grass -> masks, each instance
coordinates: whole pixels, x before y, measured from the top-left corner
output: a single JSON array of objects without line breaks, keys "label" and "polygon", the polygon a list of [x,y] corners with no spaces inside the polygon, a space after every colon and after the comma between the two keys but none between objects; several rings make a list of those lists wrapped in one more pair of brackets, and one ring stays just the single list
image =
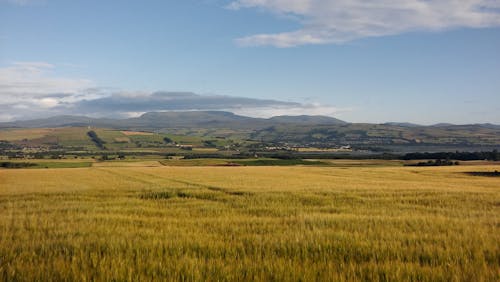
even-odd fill
[{"label": "grass", "polygon": [[0,167],[20,169],[18,168],[42,169],[40,168],[74,168],[91,167],[93,163],[92,161],[75,161],[71,160],[63,161],[38,160],[34,161],[28,160],[26,161],[10,161],[0,162],[1,166]]},{"label": "grass", "polygon": [[198,159],[175,159],[161,160],[160,163],[166,166],[291,166],[302,165],[321,166],[325,166],[332,165],[333,163],[321,161],[311,160],[307,160],[293,159],[289,160],[275,159],[264,158],[256,159],[219,159],[202,158]]},{"label": "grass", "polygon": [[226,164],[230,161],[223,159],[198,158],[200,159],[169,159],[161,160],[160,163],[165,166],[221,166]]},{"label": "grass", "polygon": [[137,160],[124,160],[112,161],[96,162],[92,164],[92,166],[97,167],[155,167],[162,166],[162,164],[157,160],[150,160],[141,159]]},{"label": "grass", "polygon": [[23,140],[28,140],[31,145],[36,146],[45,145],[48,143],[56,143],[66,147],[76,147],[95,148],[93,144],[87,135],[88,129],[85,127],[64,127],[62,128],[48,128],[26,129],[14,129],[0,130],[0,140],[19,142]]},{"label": "grass", "polygon": [[142,135],[153,135],[153,133],[151,132],[134,131],[121,131],[121,133],[127,136]]},{"label": "grass", "polygon": [[498,281],[500,272],[500,178],[473,176],[464,173],[470,171],[495,171],[496,165],[449,167],[248,167],[99,167],[68,169],[26,170],[0,170],[0,280],[8,281],[31,280],[119,280],[240,281],[367,281]]},{"label": "grass", "polygon": [[368,159],[353,160],[349,159],[326,159],[328,160],[321,160],[326,163],[330,166],[341,167],[379,167],[398,166],[402,166],[407,163],[410,163],[411,161],[390,160]]},{"label": "grass", "polygon": [[88,167],[92,166],[93,162],[60,162],[54,161],[56,162],[34,162],[35,166],[31,167],[34,168],[79,168]]},{"label": "grass", "polygon": [[1,129],[0,132],[0,140],[13,141],[25,139],[34,139],[43,137],[53,132],[53,130],[51,129],[42,128],[39,128],[35,129]]},{"label": "grass", "polygon": [[328,163],[321,161],[306,160],[298,159],[247,159],[245,160],[236,160],[231,162],[237,164],[238,164],[246,166],[283,166],[304,165],[328,165]]}]

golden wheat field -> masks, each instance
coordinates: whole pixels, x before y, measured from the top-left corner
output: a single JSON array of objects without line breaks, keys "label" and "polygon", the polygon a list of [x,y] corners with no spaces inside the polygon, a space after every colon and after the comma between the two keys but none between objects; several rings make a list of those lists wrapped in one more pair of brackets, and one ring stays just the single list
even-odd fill
[{"label": "golden wheat field", "polygon": [[463,173],[469,171],[492,171],[499,166],[480,165],[448,167],[170,167],[98,167],[63,169],[38,169],[0,170],[0,280],[7,281],[90,281],[156,280],[173,281],[435,281],[500,281],[500,179],[496,177],[471,176]]}]

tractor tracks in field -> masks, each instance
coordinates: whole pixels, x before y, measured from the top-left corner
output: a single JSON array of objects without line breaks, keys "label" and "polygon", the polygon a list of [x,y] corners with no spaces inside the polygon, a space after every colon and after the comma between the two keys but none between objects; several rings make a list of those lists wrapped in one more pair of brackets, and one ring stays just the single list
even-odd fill
[{"label": "tractor tracks in field", "polygon": [[[167,181],[173,183],[181,184],[185,185],[209,190],[213,192],[217,192],[225,194],[231,196],[240,196],[251,195],[254,194],[249,192],[243,191],[234,191],[224,188],[216,186],[203,184],[189,181],[170,178],[147,173],[134,171],[133,174],[135,175],[134,177],[130,171],[126,173],[117,172],[117,171],[104,168],[100,168],[98,169],[105,172],[119,177],[125,179],[144,184],[153,185],[165,185],[161,182]],[[153,179],[160,180],[160,183],[155,181],[149,180],[147,179]]]},{"label": "tractor tracks in field", "polygon": [[96,167],[97,170],[116,176],[121,177],[119,178],[128,180],[139,183],[153,185],[157,185],[158,183],[153,182],[146,179],[141,178],[132,176],[129,174],[120,173],[110,169],[106,168],[98,168]]}]

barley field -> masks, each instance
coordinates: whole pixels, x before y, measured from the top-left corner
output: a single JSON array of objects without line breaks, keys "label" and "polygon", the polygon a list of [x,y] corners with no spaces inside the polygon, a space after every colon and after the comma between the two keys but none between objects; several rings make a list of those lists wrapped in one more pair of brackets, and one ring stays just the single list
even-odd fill
[{"label": "barley field", "polygon": [[0,170],[0,281],[147,281],[152,280],[175,281],[457,281],[500,281],[500,178],[468,175],[467,171],[492,171],[500,167],[490,165],[435,167],[294,166],[290,167],[181,167],[172,166],[60,168]]}]

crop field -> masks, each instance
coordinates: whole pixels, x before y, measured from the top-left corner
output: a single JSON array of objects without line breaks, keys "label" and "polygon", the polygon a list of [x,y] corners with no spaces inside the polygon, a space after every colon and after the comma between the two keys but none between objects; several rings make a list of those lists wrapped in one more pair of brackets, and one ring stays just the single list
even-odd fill
[{"label": "crop field", "polygon": [[18,140],[27,139],[34,139],[43,137],[48,135],[54,132],[54,130],[53,129],[41,128],[42,129],[39,128],[35,129],[4,129],[0,130],[0,140],[14,141]]},{"label": "crop field", "polygon": [[44,280],[97,281],[149,280],[208,281],[446,281],[500,281],[500,178],[468,173],[500,170],[498,165],[485,165],[438,167],[411,167],[351,164],[331,166],[158,166],[149,162],[138,162],[136,166],[98,166],[78,168],[18,169],[0,169],[0,281]]}]

